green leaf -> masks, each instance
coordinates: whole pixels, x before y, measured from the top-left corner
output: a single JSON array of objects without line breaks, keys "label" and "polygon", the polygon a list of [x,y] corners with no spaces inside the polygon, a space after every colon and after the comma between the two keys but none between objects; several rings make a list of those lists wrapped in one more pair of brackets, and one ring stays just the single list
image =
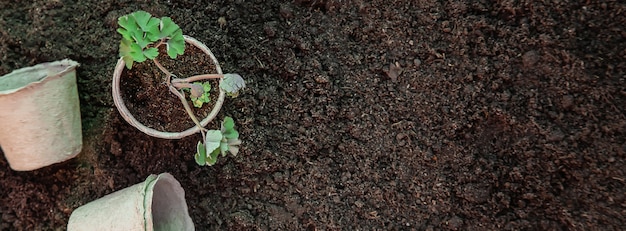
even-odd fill
[{"label": "green leaf", "polygon": [[217,130],[208,130],[206,133],[206,137],[205,144],[207,152],[211,152],[219,148],[220,146],[221,141],[223,137],[221,131]]},{"label": "green leaf", "polygon": [[138,27],[144,32],[151,32],[149,33],[155,32],[155,28],[157,33],[158,31],[158,27],[160,20],[156,18],[152,17],[153,16],[149,13],[145,11],[137,11],[131,14],[131,15],[135,20]]},{"label": "green leaf", "polygon": [[135,43],[131,43],[130,46],[130,50],[129,54],[133,59],[134,61],[138,62],[142,62],[146,60],[146,56],[144,54],[142,49],[139,45]]},{"label": "green leaf", "polygon": [[193,102],[194,107],[199,108],[201,108],[204,103],[203,101],[198,98],[191,98],[192,100],[192,104]]},{"label": "green leaf", "polygon": [[208,164],[206,165],[213,166],[217,161],[217,159],[220,153],[220,149],[215,149],[208,157],[206,163]]},{"label": "green leaf", "polygon": [[245,82],[241,76],[237,74],[232,74],[228,73],[230,74],[224,74],[224,77],[220,83],[220,88],[226,92],[229,96],[235,97],[238,95],[238,91],[244,88],[245,86]]},{"label": "green leaf", "polygon": [[[200,108],[205,103],[206,103],[210,102],[210,93],[211,87],[210,82],[203,82],[202,84],[198,83],[194,83],[193,85],[200,85],[203,93],[199,93],[197,89],[195,93],[194,94],[194,89],[190,89],[190,97],[194,106],[195,107]],[[198,95],[196,94],[201,94],[200,96],[196,97],[193,95]]]},{"label": "green leaf", "polygon": [[117,31],[119,33],[122,35],[123,39],[129,40],[133,40],[133,38],[130,32],[127,30],[123,28],[118,28]]},{"label": "green leaf", "polygon": [[195,155],[195,159],[197,164],[201,166],[207,165],[206,164],[206,157],[207,159],[206,151],[206,147],[202,143],[200,140],[197,145],[197,152]]},{"label": "green leaf", "polygon": [[204,94],[200,97],[200,100],[205,103],[211,102],[210,101],[209,95],[210,94],[206,93]]},{"label": "green leaf", "polygon": [[223,133],[223,136],[227,139],[231,140],[232,139],[238,139],[239,135],[238,131],[237,131],[233,129],[231,130],[229,130]]},{"label": "green leaf", "polygon": [[142,62],[148,59],[154,59],[158,54],[158,50],[155,48],[151,48],[144,50],[137,44],[130,40],[122,39],[120,45],[119,50],[119,54],[123,59],[128,69],[132,69],[133,62]]},{"label": "green leaf", "polygon": [[[140,51],[148,47],[161,39],[167,38],[169,39],[165,42],[167,53],[173,60],[179,55],[183,55],[185,48],[185,43],[183,34],[179,26],[172,21],[170,17],[162,17],[161,19],[154,17],[149,13],[145,11],[137,11],[130,14],[119,17],[117,23],[121,26],[116,31],[122,35],[123,39],[131,42],[124,45],[128,48],[125,54],[120,56],[124,58],[126,65],[129,70],[132,66],[131,57],[133,62],[142,62],[148,59],[155,59],[158,55],[158,49],[152,47],[143,52]],[[136,49],[135,45],[140,48]]]},{"label": "green leaf", "polygon": [[222,128],[221,130],[224,137],[228,139],[238,139],[239,135],[239,134],[234,128],[234,120],[230,117],[225,117],[223,122],[222,124]]},{"label": "green leaf", "polygon": [[143,34],[138,34],[140,35],[133,35],[133,38],[136,44],[141,48],[145,48],[150,44],[153,42],[145,38]]},{"label": "green leaf", "polygon": [[129,70],[132,69],[132,66],[134,62],[133,58],[130,56],[125,56],[124,55],[123,60],[125,63],[125,65]]},{"label": "green leaf", "polygon": [[[234,157],[238,154],[239,150],[239,146],[242,142],[237,138],[227,138],[225,131],[238,135],[234,128],[234,120],[230,117],[225,117],[223,122],[221,131],[215,130],[210,130],[206,132],[205,142],[204,145],[200,143],[198,145],[198,152],[196,155],[196,161],[198,162],[202,161],[202,154],[210,153],[204,160],[206,164],[210,166],[214,165],[219,157],[219,155],[226,156],[227,153],[231,153]],[[201,150],[202,147],[207,152],[203,153]]]},{"label": "green leaf", "polygon": [[167,37],[173,37],[174,32],[175,32],[181,28],[175,23],[174,23],[170,17],[162,17],[160,21],[159,29],[160,27],[159,39]]},{"label": "green leaf", "polygon": [[223,156],[224,155],[225,155],[227,151],[231,153],[235,157],[238,153],[239,149],[238,145],[240,145],[242,141],[238,139],[239,135],[239,133],[234,129],[235,123],[234,125],[234,120],[230,117],[225,117],[222,126],[221,130],[224,138],[227,140],[223,141],[220,147]]},{"label": "green leaf", "polygon": [[202,85],[205,93],[210,91],[211,90],[211,86],[210,82],[203,82]]},{"label": "green leaf", "polygon": [[154,42],[155,42],[161,39],[158,25],[160,21],[160,20],[156,18],[152,18],[151,20],[151,22],[152,20],[154,25],[150,25],[152,26],[148,28],[150,30],[146,31],[146,37],[149,41]]},{"label": "green leaf", "polygon": [[133,64],[134,60],[130,54],[131,53],[131,49],[130,44],[132,43],[131,41],[126,39],[122,39],[120,43],[119,49],[119,53],[120,57],[122,57],[124,62],[125,62],[127,69],[131,69]]},{"label": "green leaf", "polygon": [[142,11],[137,11],[130,14],[122,16],[118,19],[118,23],[121,27],[116,31],[122,35],[124,39],[131,40],[135,42],[142,48],[144,48],[148,45],[158,40],[159,32],[159,26],[160,20],[157,18],[151,16],[148,12]]},{"label": "green leaf", "polygon": [[223,121],[222,123],[222,127],[226,130],[230,130],[234,129],[234,119],[233,121],[232,117],[226,116]]},{"label": "green leaf", "polygon": [[153,59],[157,57],[159,53],[157,48],[152,47],[152,48],[147,49],[143,51],[143,53],[145,57],[152,60]]},{"label": "green leaf", "polygon": [[211,166],[215,164],[217,162],[217,158],[220,152],[220,148],[222,137],[223,139],[221,132],[218,130],[209,130],[206,134],[206,138],[205,143],[207,152],[210,152],[211,154],[207,156],[207,160],[206,161],[207,165]]},{"label": "green leaf", "polygon": [[117,29],[118,33],[120,33],[123,37],[125,39],[129,40],[133,40],[133,35],[130,33],[133,31],[137,31],[138,29],[135,19],[129,15],[125,15],[118,18],[118,25],[122,27]]},{"label": "green leaf", "polygon": [[220,151],[223,157],[225,157],[227,153],[228,149],[229,151],[229,147],[228,143],[224,142],[222,142],[220,146]]},{"label": "green leaf", "polygon": [[185,42],[184,37],[182,33],[182,30],[178,29],[179,30],[174,31],[167,42],[166,45],[168,55],[173,59],[176,59],[177,56],[183,54],[185,49]]}]

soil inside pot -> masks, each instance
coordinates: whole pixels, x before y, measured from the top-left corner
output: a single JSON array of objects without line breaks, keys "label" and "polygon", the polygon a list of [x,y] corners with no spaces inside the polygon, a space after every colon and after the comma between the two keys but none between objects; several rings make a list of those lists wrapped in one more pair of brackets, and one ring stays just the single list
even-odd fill
[{"label": "soil inside pot", "polygon": [[[181,132],[196,125],[193,122],[185,110],[181,101],[177,96],[170,92],[165,82],[166,75],[157,68],[153,61],[149,60],[141,63],[135,63],[131,70],[125,69],[122,75],[120,87],[121,94],[124,101],[129,110],[137,120],[148,127],[162,131],[173,132]],[[170,58],[167,54],[164,46],[160,47],[160,54],[157,58],[160,63],[168,70],[179,78],[186,78],[196,75],[217,73],[215,66],[210,57],[198,48],[187,43],[184,54],[179,56],[175,60]],[[189,92],[185,90],[186,99],[199,121],[210,113],[219,94],[218,83],[218,79],[207,80],[211,85],[211,101],[204,104],[201,108],[194,107],[189,97]]]}]

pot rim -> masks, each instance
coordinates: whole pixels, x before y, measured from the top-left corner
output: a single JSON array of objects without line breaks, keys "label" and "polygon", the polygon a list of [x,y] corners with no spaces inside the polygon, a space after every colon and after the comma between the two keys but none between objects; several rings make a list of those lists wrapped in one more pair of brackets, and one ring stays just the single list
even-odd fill
[{"label": "pot rim", "polygon": [[[0,77],[0,84],[4,81],[13,78],[24,78],[23,75],[35,74],[39,74],[44,76],[37,77],[20,86],[4,90],[0,89],[0,95],[6,95],[15,93],[41,84],[52,79],[56,78],[60,78],[64,76],[70,72],[74,71],[80,64],[75,61],[68,59],[63,59],[63,60],[41,63],[33,66],[21,68],[13,71],[7,74]],[[60,68],[64,67],[62,70],[50,73],[50,71],[54,71],[54,68]]]}]

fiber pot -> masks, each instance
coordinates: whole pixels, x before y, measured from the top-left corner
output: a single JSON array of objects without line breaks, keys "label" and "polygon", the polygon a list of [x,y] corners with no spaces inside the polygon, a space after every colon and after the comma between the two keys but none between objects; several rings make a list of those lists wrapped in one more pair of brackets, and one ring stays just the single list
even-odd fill
[{"label": "fiber pot", "polygon": [[25,171],[37,169],[75,157],[82,150],[82,140],[81,121],[75,69],[79,64],[74,61],[66,59],[59,61],[39,64],[34,66],[16,70],[0,78],[0,146],[11,168],[18,171]]},{"label": "fiber pot", "polygon": [[184,195],[184,191],[179,182],[170,173],[162,173],[157,176],[152,174],[143,182],[105,196],[97,200],[93,201],[74,210],[69,219],[67,231],[78,231],[87,230],[91,231],[144,230],[148,231],[171,230],[178,230],[185,231],[194,230],[194,225],[189,215]]}]

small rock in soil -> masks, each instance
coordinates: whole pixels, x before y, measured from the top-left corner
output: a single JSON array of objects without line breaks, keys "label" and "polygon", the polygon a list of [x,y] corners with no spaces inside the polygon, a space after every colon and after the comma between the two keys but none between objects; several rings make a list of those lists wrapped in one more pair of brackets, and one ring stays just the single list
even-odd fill
[{"label": "small rock in soil", "polygon": [[389,65],[389,69],[385,71],[385,72],[390,79],[395,82],[400,74],[402,73],[402,69],[398,62],[394,63],[396,64],[393,63]]}]

